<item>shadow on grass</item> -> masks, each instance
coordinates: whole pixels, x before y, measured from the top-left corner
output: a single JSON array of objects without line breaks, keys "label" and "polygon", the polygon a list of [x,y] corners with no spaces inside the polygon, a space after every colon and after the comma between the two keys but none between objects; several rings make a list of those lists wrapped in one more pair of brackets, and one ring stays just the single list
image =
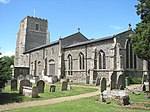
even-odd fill
[{"label": "shadow on grass", "polygon": [[22,95],[18,93],[0,93],[0,105],[7,104],[8,103],[21,102],[23,101]]}]

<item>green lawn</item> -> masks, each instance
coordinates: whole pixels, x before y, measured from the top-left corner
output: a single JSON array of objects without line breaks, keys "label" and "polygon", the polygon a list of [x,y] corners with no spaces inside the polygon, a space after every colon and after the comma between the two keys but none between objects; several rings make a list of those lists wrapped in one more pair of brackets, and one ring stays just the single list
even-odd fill
[{"label": "green lawn", "polygon": [[[148,110],[132,109],[120,107],[116,106],[116,101],[109,101],[111,102],[110,104],[106,104],[98,102],[95,101],[97,100],[99,96],[95,96],[93,97],[80,99],[78,100],[71,101],[55,104],[43,106],[27,108],[23,109],[13,110],[10,111],[12,112],[149,112]],[[144,98],[144,92],[143,94],[142,92],[141,97],[140,97],[136,95],[131,95],[131,97],[132,101],[136,101],[138,99],[140,100],[142,97],[143,101],[147,101],[146,102],[150,101],[149,99]],[[7,112],[11,112],[9,111],[7,111]]]},{"label": "green lawn", "polygon": [[71,90],[65,91],[60,91],[60,84],[56,84],[56,92],[49,92],[49,85],[46,85],[45,88],[45,92],[43,93],[39,93],[39,98],[32,98],[25,96],[19,94],[18,91],[10,91],[10,86],[7,85],[5,89],[5,92],[4,93],[0,93],[0,104],[4,104],[16,102],[22,102],[26,101],[41,100],[55,98],[67,96],[69,96],[85,93],[92,92],[98,90],[94,88],[75,87],[73,86]]},{"label": "green lawn", "polygon": [[[6,111],[4,112],[149,112],[149,110],[139,109],[132,109],[121,107],[116,106],[117,102],[118,101],[110,101],[110,103],[109,104],[105,104],[97,101],[99,98],[99,96],[94,96],[94,97],[78,99],[78,100],[71,101],[55,104],[47,105],[43,106],[33,107],[21,109]],[[77,94],[85,93],[93,91],[96,91],[96,89],[79,87],[73,87],[72,90],[68,91],[60,91],[60,86],[61,85],[57,84],[57,88],[55,93],[50,93],[48,92],[49,88],[50,87],[46,86],[45,91],[45,93],[41,93],[39,94],[40,98],[35,99],[26,97],[20,95],[20,97],[18,97],[22,99],[22,101],[37,100],[41,100],[46,99],[59,97],[64,96],[69,96]],[[130,97],[130,102],[150,102],[150,99],[147,99],[144,92],[139,93],[141,94],[131,94]],[[8,92],[10,92],[9,87],[7,87],[6,90]],[[14,93],[17,94],[19,94],[15,92],[11,92],[10,94]],[[0,98],[4,99],[1,96],[0,97]],[[1,103],[1,99],[0,101]]]}]

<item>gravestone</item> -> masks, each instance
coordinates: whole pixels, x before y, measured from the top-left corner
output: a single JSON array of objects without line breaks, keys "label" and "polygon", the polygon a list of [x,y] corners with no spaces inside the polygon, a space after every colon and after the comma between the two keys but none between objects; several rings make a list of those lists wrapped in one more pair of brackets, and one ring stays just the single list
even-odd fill
[{"label": "gravestone", "polygon": [[62,82],[61,91],[67,90],[68,86],[68,82],[66,81],[64,81]]},{"label": "gravestone", "polygon": [[86,84],[89,84],[90,80],[90,76],[86,76]]},{"label": "gravestone", "polygon": [[0,82],[0,92],[4,92],[3,91],[5,87],[5,82],[1,81]]},{"label": "gravestone", "polygon": [[23,75],[19,75],[17,78],[18,83],[20,83],[21,80],[25,79]]},{"label": "gravestone", "polygon": [[143,85],[145,81],[146,82],[148,78],[146,77],[149,75],[143,74],[142,79],[142,83]]},{"label": "gravestone", "polygon": [[32,98],[37,98],[38,96],[38,90],[37,86],[34,86],[32,89]]},{"label": "gravestone", "polygon": [[43,80],[39,80],[37,83],[38,92],[40,93],[44,93],[45,82]]},{"label": "gravestone", "polygon": [[122,84],[122,88],[125,88],[125,78],[123,74],[121,75],[119,75],[117,83],[117,89],[119,89]]},{"label": "gravestone", "polygon": [[96,80],[96,85],[95,83],[96,86],[100,85],[100,77],[97,77]]},{"label": "gravestone", "polygon": [[68,85],[67,90],[71,90],[72,88],[72,86],[70,85]]},{"label": "gravestone", "polygon": [[146,87],[144,83],[141,87],[142,92],[143,91],[146,91]]},{"label": "gravestone", "polygon": [[11,82],[11,90],[13,91],[17,91],[17,80],[16,79],[12,79]]},{"label": "gravestone", "polygon": [[23,91],[22,95],[31,97],[32,98],[37,98],[38,96],[38,89],[35,85],[33,88],[28,86],[23,86]]},{"label": "gravestone", "polygon": [[123,96],[120,100],[120,104],[125,105],[123,106],[127,105],[131,104],[130,103],[129,99],[130,100],[129,96]]},{"label": "gravestone", "polygon": [[113,72],[110,79],[110,90],[117,88],[116,87],[116,82],[117,76],[116,72]]},{"label": "gravestone", "polygon": [[103,77],[100,82],[100,90],[102,93],[105,89],[106,91],[106,78]]},{"label": "gravestone", "polygon": [[31,78],[31,76],[30,75],[26,75],[26,79],[30,80]]},{"label": "gravestone", "polygon": [[56,76],[52,76],[52,83],[54,83],[58,81],[58,77]]},{"label": "gravestone", "polygon": [[55,92],[56,86],[54,85],[50,85],[50,89],[49,92]]},{"label": "gravestone", "polygon": [[120,84],[119,90],[124,90],[124,87],[121,85]]},{"label": "gravestone", "polygon": [[40,79],[39,76],[30,76],[30,80],[31,82],[36,84]]},{"label": "gravestone", "polygon": [[28,80],[26,79],[24,79],[20,81],[19,93],[22,94],[23,92],[23,86],[27,86],[32,87],[32,83]]}]

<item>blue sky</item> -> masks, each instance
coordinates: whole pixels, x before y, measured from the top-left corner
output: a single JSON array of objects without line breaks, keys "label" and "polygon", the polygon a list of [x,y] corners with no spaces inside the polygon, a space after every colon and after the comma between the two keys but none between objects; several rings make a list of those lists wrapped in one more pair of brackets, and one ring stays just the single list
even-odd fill
[{"label": "blue sky", "polygon": [[19,24],[22,19],[29,15],[29,16],[33,16],[34,14],[34,8],[35,10],[35,16],[41,18],[47,19],[48,21],[49,30],[50,34],[50,40],[52,41],[57,40],[60,36],[64,37],[77,32],[79,27],[80,28],[80,32],[84,34],[87,38],[91,39],[92,38],[100,38],[106,36],[110,36],[128,29],[128,24],[130,23],[132,24],[132,28],[135,28],[135,26],[140,20],[139,16],[137,16],[135,7],[134,6],[139,2],[136,0],[0,0],[0,48],[1,46],[0,52],[1,52],[5,55],[13,54],[15,51],[17,33],[19,29]]}]

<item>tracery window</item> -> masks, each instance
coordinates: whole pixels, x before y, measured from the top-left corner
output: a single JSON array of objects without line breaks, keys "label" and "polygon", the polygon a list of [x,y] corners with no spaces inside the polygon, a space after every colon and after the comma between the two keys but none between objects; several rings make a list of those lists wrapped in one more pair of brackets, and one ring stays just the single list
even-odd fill
[{"label": "tracery window", "polygon": [[79,56],[79,66],[80,70],[83,69],[84,69],[84,57],[83,53],[80,53]]},{"label": "tracery window", "polygon": [[133,50],[132,45],[129,40],[128,42],[127,40],[126,49],[126,68],[129,68],[134,69],[132,68],[136,69],[137,67],[137,57],[134,53]]},{"label": "tracery window", "polygon": [[73,63],[72,57],[69,53],[68,58],[68,75],[72,75]]},{"label": "tracery window", "polygon": [[105,52],[102,50],[100,50],[98,60],[99,58],[99,69],[106,69],[106,58],[105,60],[106,56],[105,58]]}]

